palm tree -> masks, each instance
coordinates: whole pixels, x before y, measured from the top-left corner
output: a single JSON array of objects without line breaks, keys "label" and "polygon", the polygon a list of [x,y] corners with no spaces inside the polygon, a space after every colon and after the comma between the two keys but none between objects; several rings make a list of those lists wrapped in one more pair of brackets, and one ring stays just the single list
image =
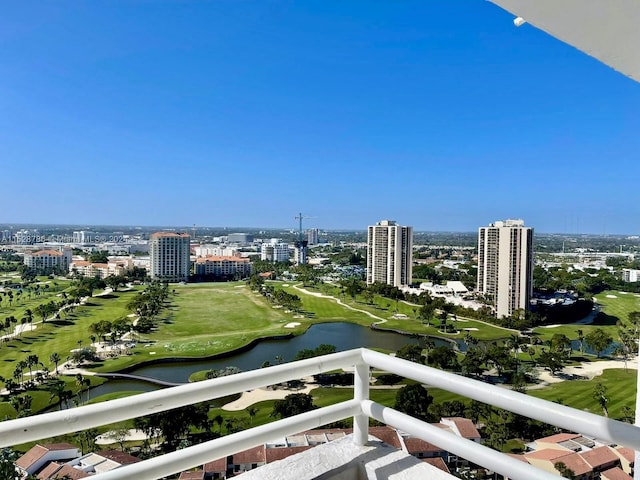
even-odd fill
[{"label": "palm tree", "polygon": [[39,359],[37,355],[29,355],[27,358],[26,362],[29,369],[30,375],[30,382],[32,378],[32,367],[38,365],[39,361]]},{"label": "palm tree", "polygon": [[213,422],[217,424],[219,429],[219,434],[221,434],[221,428],[224,421],[224,419],[221,415],[217,415],[213,418]]},{"label": "palm tree", "polygon": [[517,355],[521,344],[521,340],[519,336],[514,334],[513,334],[507,339],[506,344],[506,346],[514,352],[514,359],[518,360],[517,359]]},{"label": "palm tree", "polygon": [[57,353],[55,352],[51,354],[49,358],[50,362],[54,363],[55,365],[55,373],[57,376],[58,372],[58,365],[61,359],[60,355]]},{"label": "palm tree", "polygon": [[584,335],[582,330],[580,329],[577,330],[578,339],[580,343],[580,351],[582,355],[584,352]]},{"label": "palm tree", "polygon": [[257,413],[258,411],[259,410],[255,407],[251,406],[246,409],[246,410],[250,417],[250,423],[252,426],[253,419]]},{"label": "palm tree", "polygon": [[62,404],[63,400],[66,400],[65,386],[65,382],[61,380],[55,380],[50,382],[47,386],[47,390],[49,391],[50,395],[50,401],[53,401],[57,396],[59,405],[60,410],[62,410]]},{"label": "palm tree", "polygon": [[429,354],[431,349],[435,348],[435,345],[434,341],[427,337],[426,341],[425,339],[424,347],[426,351],[425,360],[425,364],[428,364],[429,358]]}]

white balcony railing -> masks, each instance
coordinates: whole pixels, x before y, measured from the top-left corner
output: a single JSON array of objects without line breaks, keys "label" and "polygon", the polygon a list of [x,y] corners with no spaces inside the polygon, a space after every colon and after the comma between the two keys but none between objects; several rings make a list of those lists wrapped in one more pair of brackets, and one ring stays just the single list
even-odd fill
[{"label": "white balcony railing", "polygon": [[559,477],[471,441],[461,438],[390,408],[369,400],[369,372],[371,367],[405,377],[569,430],[595,437],[640,451],[640,431],[638,427],[543,400],[366,349],[352,350],[195,383],[67,410],[0,422],[0,448],[82,430],[192,404],[341,368],[354,368],[354,398],[350,400],[233,434],[97,475],[100,480],[131,479],[155,479],[177,473],[264,443],[273,439],[307,430],[350,417],[354,418],[354,442],[363,446],[368,438],[368,420],[373,418],[443,448],[456,455],[515,480],[554,480]]}]

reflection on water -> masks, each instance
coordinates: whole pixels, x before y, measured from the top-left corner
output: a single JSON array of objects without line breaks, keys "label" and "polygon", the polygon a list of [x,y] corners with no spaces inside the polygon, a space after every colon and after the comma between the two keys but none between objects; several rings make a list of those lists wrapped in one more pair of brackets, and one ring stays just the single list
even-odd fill
[{"label": "reflection on water", "polygon": [[[291,361],[299,350],[312,349],[323,343],[336,346],[337,351],[343,351],[361,347],[378,348],[394,351],[408,344],[418,344],[420,339],[392,332],[378,331],[352,323],[336,322],[312,325],[304,334],[292,338],[262,341],[249,350],[237,353],[221,358],[208,360],[188,361],[177,363],[166,363],[144,366],[131,371],[129,373],[142,376],[155,378],[171,382],[188,382],[189,376],[196,371],[212,369],[221,369],[231,365],[245,371],[259,368],[266,360],[275,365],[276,357],[282,357],[285,361]],[[130,390],[149,391],[156,390],[162,387],[144,382],[129,380],[112,380],[92,390],[93,397],[107,393]],[[435,338],[435,344],[450,346],[449,342]]]}]

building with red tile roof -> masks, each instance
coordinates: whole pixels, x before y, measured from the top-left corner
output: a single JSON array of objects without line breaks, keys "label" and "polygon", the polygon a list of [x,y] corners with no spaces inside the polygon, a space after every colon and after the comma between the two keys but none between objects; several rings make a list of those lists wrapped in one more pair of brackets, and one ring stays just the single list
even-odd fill
[{"label": "building with red tile roof", "polygon": [[601,446],[585,452],[581,452],[580,455],[584,461],[586,461],[592,468],[596,472],[610,469],[620,465],[618,456],[609,446]]},{"label": "building with red tile roof", "polygon": [[15,461],[16,466],[23,472],[29,475],[34,475],[50,462],[64,460],[70,460],[81,456],[79,449],[73,445],[66,443],[59,443],[55,444],[49,444],[43,445],[37,444]]},{"label": "building with red tile roof", "polygon": [[30,269],[40,273],[49,273],[54,270],[67,272],[72,260],[72,252],[70,248],[62,248],[58,250],[50,249],[46,249],[33,252],[25,252],[23,260],[25,265]]},{"label": "building with red tile roof", "polygon": [[440,423],[450,427],[458,436],[471,440],[478,443],[481,441],[481,436],[477,429],[471,420],[461,417],[448,417],[441,419]]},{"label": "building with red tile roof", "polygon": [[626,473],[619,467],[616,467],[611,469],[604,471],[600,473],[600,480],[634,480],[630,475]]},{"label": "building with red tile roof", "polygon": [[39,480],[44,480],[48,479],[53,478],[54,474],[62,468],[63,464],[54,461],[50,463],[39,472],[35,477]]},{"label": "building with red tile roof", "polygon": [[621,467],[624,472],[628,474],[632,474],[634,466],[635,460],[635,451],[629,448],[625,447],[618,447],[612,450],[620,459]]},{"label": "building with red tile roof", "polygon": [[421,439],[412,437],[402,437],[406,452],[413,456],[420,458],[425,458],[444,457],[447,453],[445,450]]},{"label": "building with red tile roof", "polygon": [[435,457],[433,458],[423,458],[422,461],[431,465],[447,473],[450,473],[450,471],[443,459],[440,457]]},{"label": "building with red tile roof", "polygon": [[[203,465],[205,478],[224,479],[228,471],[236,475],[286,458],[308,450],[315,446],[331,442],[352,433],[352,429],[315,429],[277,439],[273,441]],[[447,451],[435,445],[397,430],[388,426],[369,427],[369,435],[376,438],[392,448],[403,451],[421,459],[429,459],[433,460],[432,464],[444,471],[448,471],[445,460],[452,458],[456,460],[455,456],[451,456]],[[450,426],[444,425],[437,426],[457,434]],[[474,436],[473,431],[462,429],[463,433]],[[459,424],[464,425],[463,419],[456,418]]]},{"label": "building with red tile roof", "polygon": [[377,438],[388,445],[397,449],[403,449],[403,445],[399,436],[396,430],[386,426],[380,426],[376,427],[369,427],[369,435],[373,436]]},{"label": "building with red tile roof", "polygon": [[577,479],[583,476],[587,477],[591,476],[593,472],[593,468],[582,458],[581,454],[577,453],[571,453],[555,459],[553,463],[555,467],[559,463],[563,463],[566,467],[572,471]]},{"label": "building with red tile roof", "polygon": [[304,446],[281,447],[271,448],[265,448],[265,457],[266,463],[271,463],[310,449],[314,447],[311,445]]},{"label": "building with red tile roof", "polygon": [[128,465],[142,461],[140,459],[125,452],[117,450],[105,450],[103,451],[99,451],[94,453],[105,458],[116,462],[122,465]]},{"label": "building with red tile roof", "polygon": [[266,462],[265,445],[260,445],[250,449],[235,453],[231,456],[230,465],[235,474],[254,469],[267,463]]},{"label": "building with red tile roof", "polygon": [[206,463],[203,467],[205,474],[205,478],[221,479],[225,479],[228,466],[227,465],[227,457],[225,457]]},{"label": "building with red tile roof", "polygon": [[198,470],[196,471],[186,472],[182,472],[179,477],[179,480],[204,480],[205,476],[205,472],[202,470]]},{"label": "building with red tile roof", "polygon": [[79,469],[73,468],[72,466],[65,464],[52,476],[45,480],[53,480],[57,479],[66,478],[73,480],[77,480],[85,478],[92,476],[91,475]]},{"label": "building with red tile roof", "polygon": [[231,277],[238,276],[242,279],[250,276],[252,272],[252,264],[249,258],[232,256],[217,256],[210,255],[197,258],[194,265],[196,275],[218,277]]}]

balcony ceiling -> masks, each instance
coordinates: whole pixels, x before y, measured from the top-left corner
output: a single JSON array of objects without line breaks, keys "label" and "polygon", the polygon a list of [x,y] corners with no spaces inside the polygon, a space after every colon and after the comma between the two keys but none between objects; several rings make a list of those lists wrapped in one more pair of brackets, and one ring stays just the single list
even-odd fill
[{"label": "balcony ceiling", "polygon": [[499,6],[558,39],[575,47],[636,81],[640,82],[640,1],[631,0],[489,0]]}]

